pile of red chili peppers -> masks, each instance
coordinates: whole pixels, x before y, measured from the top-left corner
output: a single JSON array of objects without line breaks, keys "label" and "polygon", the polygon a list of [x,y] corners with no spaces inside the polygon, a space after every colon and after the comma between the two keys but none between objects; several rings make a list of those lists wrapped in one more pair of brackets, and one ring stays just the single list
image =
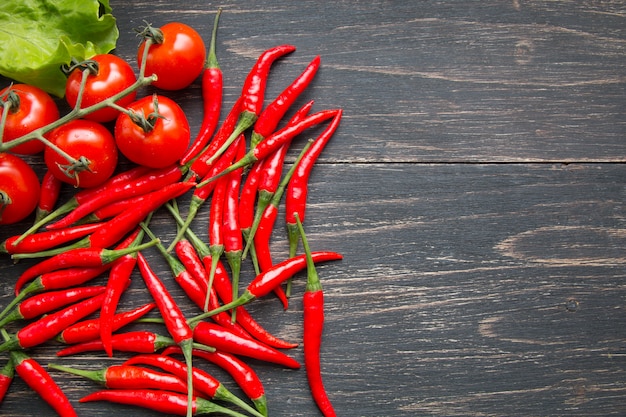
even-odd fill
[{"label": "pile of red chili peppers", "polygon": [[[50,211],[62,216],[56,223],[42,224],[29,233],[4,240],[0,250],[14,259],[41,258],[16,279],[14,300],[0,312],[1,352],[6,359],[0,370],[0,402],[17,374],[61,416],[74,416],[80,411],[79,404],[72,404],[54,378],[54,372],[65,372],[100,383],[103,388],[83,397],[79,402],[106,401],[148,408],[176,415],[222,414],[268,416],[265,388],[245,357],[298,370],[302,365],[286,352],[299,345],[270,334],[248,311],[244,305],[273,292],[286,306],[291,295],[290,279],[305,269],[308,277],[303,302],[304,311],[303,330],[304,366],[313,398],[324,416],[336,415],[321,379],[320,352],[324,314],[322,287],[314,264],[343,258],[333,251],[310,251],[302,224],[305,217],[308,180],[314,163],[338,127],[342,116],[341,108],[311,112],[313,101],[295,110],[293,105],[312,81],[321,63],[319,55],[271,103],[264,105],[266,85],[272,64],[295,50],[293,45],[279,45],[262,52],[245,80],[241,95],[220,125],[223,77],[212,50],[202,77],[204,119],[199,133],[178,164],[158,170],[134,165],[96,188],[82,189],[64,204],[57,204],[58,186],[44,196]],[[59,358],[95,350],[121,362],[95,371],[52,364],[43,368],[28,350],[45,343],[60,343]],[[137,269],[154,301],[122,312],[117,306]],[[275,262],[269,247],[281,201],[284,205],[290,256]],[[150,229],[151,214],[160,208],[177,223],[177,234],[167,247]],[[205,360],[227,371],[248,398],[240,399],[197,363]],[[284,160],[295,138],[313,127],[322,131],[316,139],[307,141],[289,170]],[[171,277],[199,309],[196,316],[186,317],[167,287]],[[146,250],[157,251],[171,268],[171,276],[158,276],[144,254]],[[208,238],[204,239],[189,227],[207,202]],[[256,275],[243,291],[239,288],[241,262],[250,258]],[[140,323],[158,323],[164,331],[141,330]],[[180,210],[179,203],[191,193],[187,210]],[[301,241],[305,253],[296,254]],[[104,277],[104,284],[89,283]]]}]

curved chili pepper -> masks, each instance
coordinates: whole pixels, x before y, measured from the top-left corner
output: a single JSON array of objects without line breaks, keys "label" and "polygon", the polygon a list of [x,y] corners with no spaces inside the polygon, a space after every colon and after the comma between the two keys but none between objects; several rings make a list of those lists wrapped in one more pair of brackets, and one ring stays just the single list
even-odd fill
[{"label": "curved chili pepper", "polygon": [[[130,332],[114,334],[111,339],[113,350],[116,351],[138,353],[153,353],[166,347],[175,345],[174,339],[148,331],[128,331]],[[55,354],[58,356],[68,356],[91,351],[104,351],[103,345],[101,340],[93,340],[75,344],[60,350]]]},{"label": "curved chili pepper", "polygon": [[72,405],[65,394],[48,373],[38,362],[21,351],[15,350],[10,352],[11,359],[15,365],[15,370],[22,380],[43,399],[62,417],[76,417],[77,415]]},{"label": "curved chili pepper", "polygon": [[14,378],[15,368],[12,360],[10,358],[5,365],[0,370],[0,404],[1,404]]},{"label": "curved chili pepper", "polygon": [[[225,401],[238,406],[256,416],[264,417],[254,409],[227,389],[223,384],[207,372],[197,368],[192,368],[191,371],[193,378],[194,387],[202,394],[213,400]],[[136,355],[125,362],[128,365],[145,365],[157,367],[167,372],[169,372],[181,378],[188,374],[189,369],[186,364],[172,357],[158,354],[153,354],[149,355]]]},{"label": "curved chili pepper", "polygon": [[247,166],[265,158],[271,154],[283,145],[288,143],[305,130],[321,123],[335,116],[339,110],[325,110],[311,114],[297,123],[284,127],[268,137],[253,148],[243,157],[218,174],[199,183],[196,187],[201,187],[237,169]]},{"label": "curved chili pepper", "polygon": [[47,169],[42,178],[39,199],[35,214],[35,224],[50,214],[54,209],[59,198],[60,192],[63,182],[55,176]]},{"label": "curved chili pepper", "polygon": [[173,166],[151,171],[141,177],[122,183],[115,187],[111,187],[104,192],[99,193],[90,199],[82,202],[67,215],[62,219],[54,223],[47,225],[48,230],[68,227],[90,213],[113,202],[139,195],[142,195],[162,188],[178,181],[182,178],[182,171],[180,167],[173,165]]},{"label": "curved chili pepper", "polygon": [[[246,363],[235,356],[226,352],[218,351],[211,352],[194,348],[193,352],[194,356],[200,357],[217,365],[228,373],[253,403],[259,412],[266,416],[268,415],[267,406],[267,401],[264,387],[257,373]],[[176,347],[168,347],[161,354],[166,355],[180,353],[180,349]]]},{"label": "curved chili pepper", "polygon": [[251,147],[254,147],[266,137],[274,132],[282,118],[291,106],[312,81],[319,68],[321,59],[319,55],[310,62],[302,73],[288,86],[262,111],[254,125],[254,128],[251,137]]},{"label": "curved chili pepper", "polygon": [[[136,406],[160,412],[166,414],[184,416],[188,407],[187,400],[184,394],[177,393],[159,390],[104,390],[92,393],[80,399],[79,402],[104,401]],[[200,397],[194,397],[192,406],[194,415],[218,413],[234,417],[245,417],[243,414],[239,413]]]},{"label": "curved chili pepper", "polygon": [[141,166],[137,166],[128,170],[111,177],[101,185],[80,190],[73,197],[49,214],[35,223],[16,240],[12,244],[16,244],[52,220],[70,212],[82,203],[91,199],[100,193],[105,193],[110,189],[119,185],[137,178],[148,172],[149,168]]},{"label": "curved chili pepper", "polygon": [[249,357],[263,361],[277,364],[294,369],[300,368],[298,361],[289,356],[284,353],[252,339],[246,339],[238,336],[217,324],[201,321],[194,326],[194,339],[199,343],[214,347],[216,350],[220,350],[239,355]]},{"label": "curved chili pepper", "polygon": [[[224,247],[223,252],[231,269],[232,277],[233,297],[237,299],[238,293],[238,289],[243,249],[243,241],[241,229],[239,224],[238,209],[238,204],[239,192],[244,168],[231,172],[225,179],[227,185],[223,202],[223,221],[222,226],[223,242]],[[246,152],[245,142],[242,141],[238,149],[236,160],[240,159]],[[236,322],[236,310],[232,310],[232,321]]]},{"label": "curved chili pepper", "polygon": [[91,246],[104,248],[116,243],[125,235],[142,221],[152,212],[160,207],[168,201],[178,197],[190,189],[196,183],[190,182],[179,182],[164,187],[160,190],[150,193],[143,205],[129,208],[105,223],[89,237]]},{"label": "curved chili pepper", "polygon": [[[127,286],[137,262],[137,257],[136,252],[125,255],[115,261],[110,271],[106,286],[105,297],[100,310],[100,339],[102,340],[105,352],[109,357],[113,356],[111,344],[111,338],[113,330],[113,319],[121,297]],[[126,239],[132,239],[132,243],[128,245],[130,248],[142,241],[144,234],[141,228],[137,228],[137,230],[130,236]]]},{"label": "curved chili pepper", "polygon": [[[66,344],[76,344],[95,340],[100,337],[102,321],[101,317],[78,322],[69,326],[60,333],[56,340]],[[153,303],[148,303],[130,310],[115,314],[111,322],[112,331],[116,331],[142,317],[157,306]]]},{"label": "curved chili pepper", "polygon": [[206,163],[210,164],[222,154],[238,136],[249,128],[254,125],[262,110],[267,81],[272,64],[278,59],[289,53],[293,52],[296,48],[291,45],[279,45],[265,51],[260,55],[255,64],[247,75],[242,88],[242,96],[241,111],[233,131],[220,148],[209,159]]},{"label": "curved chili pepper", "polygon": [[301,223],[298,214],[295,215],[302,240],[306,255],[307,263],[307,282],[305,292],[303,299],[304,321],[303,328],[304,339],[303,343],[304,347],[304,357],[306,373],[313,398],[325,417],[332,417],[337,416],[329,399],[322,380],[321,371],[320,351],[324,320],[324,296],[321,283],[315,267],[315,264]]},{"label": "curved chili pepper", "polygon": [[48,368],[65,372],[84,377],[112,389],[159,389],[183,393],[187,393],[188,388],[184,380],[177,376],[170,373],[156,371],[151,369],[130,365],[113,365],[102,369],[94,370],[86,370],[69,367],[56,364],[48,364]]},{"label": "curved chili pepper", "polygon": [[285,212],[288,235],[290,256],[294,256],[297,250],[297,246],[299,241],[299,232],[294,215],[298,214],[302,222],[304,221],[308,188],[308,183],[311,171],[318,157],[337,129],[341,120],[343,110],[339,110],[331,122],[317,138],[307,153],[299,163],[297,169],[288,185],[285,198]]},{"label": "curved chili pepper", "polygon": [[28,319],[33,319],[86,298],[95,296],[104,292],[105,286],[91,286],[89,287],[79,287],[43,293],[35,295],[18,304],[11,312],[0,320],[0,327],[3,327],[7,324],[17,320]]},{"label": "curved chili pepper", "polygon": [[16,283],[16,290],[32,279],[47,272],[72,267],[99,267],[112,262],[127,254],[135,252],[155,245],[158,241],[153,241],[136,246],[120,249],[90,248],[79,248],[66,251],[44,260],[28,268],[21,274]]},{"label": "curved chili pepper", "polygon": [[[194,192],[190,200],[187,217],[184,223],[180,226],[174,239],[167,249],[169,253],[172,250],[176,243],[183,237],[186,230],[191,224],[200,208],[209,197],[214,190],[216,183],[211,183],[203,187],[197,187]],[[238,147],[242,144],[245,146],[245,139],[243,135],[239,135],[241,136],[234,142],[232,147],[227,150],[218,161],[214,164],[208,175],[212,175],[219,172],[229,166],[232,162],[237,154]]]},{"label": "curved chili pepper", "polygon": [[[293,348],[299,345],[296,343],[291,343],[278,338],[270,333],[257,322],[253,318],[243,306],[237,307],[237,322],[254,338],[266,344],[276,348]],[[229,276],[221,262],[218,262],[214,279],[214,287],[219,297],[226,303],[232,301],[232,295],[233,291]],[[207,245],[190,230],[187,230],[187,236],[197,250],[206,270],[212,263]],[[165,205],[178,223],[182,223],[182,220],[175,209],[170,205]],[[201,282],[209,282],[205,280]],[[218,312],[216,315],[222,314]]]},{"label": "curved chili pepper", "polygon": [[202,76],[202,86],[203,108],[204,115],[199,133],[189,148],[180,160],[180,165],[185,165],[190,161],[206,146],[214,132],[219,121],[221,107],[223,88],[223,74],[218,63],[216,53],[216,39],[219,19],[222,9],[218,9],[215,19],[206,63]]},{"label": "curved chili pepper", "polygon": [[[218,313],[224,311],[246,304],[257,298],[263,297],[273,290],[275,287],[305,268],[307,260],[306,255],[302,254],[285,260],[273,266],[255,277],[250,283],[244,292],[235,300],[223,305],[219,308],[199,315],[188,320],[193,323]],[[315,263],[342,259],[342,255],[338,253],[329,251],[320,251],[311,253]]]},{"label": "curved chili pepper", "polygon": [[216,152],[220,149],[233,131],[237,123],[238,117],[241,111],[241,104],[244,99],[240,96],[235,102],[226,117],[224,121],[216,133],[208,146],[191,163],[187,177],[188,178],[204,178],[210,171],[217,158],[211,159]]},{"label": "curved chili pepper", "polygon": [[[247,242],[249,239],[250,233],[254,220],[255,205],[258,187],[263,167],[263,160],[255,162],[248,172],[240,193],[238,207],[238,216],[243,239]],[[254,268],[257,274],[260,272],[254,246],[250,246],[250,252]]]},{"label": "curved chili pepper", "polygon": [[69,228],[48,231],[44,231],[29,235],[16,244],[13,243],[19,239],[22,235],[16,235],[6,239],[0,246],[0,253],[12,254],[25,253],[35,253],[51,249],[72,241],[83,237],[91,233],[99,228],[100,224],[94,223],[68,227]]},{"label": "curved chili pepper", "polygon": [[14,336],[10,336],[7,340],[0,345],[0,352],[10,350],[30,348],[41,344],[52,339],[67,327],[99,309],[104,298],[103,294],[81,301],[63,309],[45,316],[27,325],[18,331]]},{"label": "curved chili pepper", "polygon": [[161,280],[151,268],[146,259],[139,251],[137,254],[137,262],[141,275],[161,314],[168,332],[178,346],[180,346],[184,354],[187,365],[189,371],[187,375],[188,396],[188,417],[192,416],[192,408],[191,410],[193,391],[192,362],[193,331],[187,322],[183,313]]}]

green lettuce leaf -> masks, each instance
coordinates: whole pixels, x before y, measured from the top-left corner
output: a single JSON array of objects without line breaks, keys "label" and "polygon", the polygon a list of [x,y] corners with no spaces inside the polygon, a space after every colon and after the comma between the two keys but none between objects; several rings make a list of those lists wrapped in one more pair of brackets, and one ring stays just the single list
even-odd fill
[{"label": "green lettuce leaf", "polygon": [[111,12],[108,0],[1,0],[0,5],[0,74],[19,82],[34,85],[58,97],[63,97],[66,77],[60,69],[62,65],[71,63],[72,58],[83,60],[98,54],[107,53],[115,48],[119,33],[115,19]]}]

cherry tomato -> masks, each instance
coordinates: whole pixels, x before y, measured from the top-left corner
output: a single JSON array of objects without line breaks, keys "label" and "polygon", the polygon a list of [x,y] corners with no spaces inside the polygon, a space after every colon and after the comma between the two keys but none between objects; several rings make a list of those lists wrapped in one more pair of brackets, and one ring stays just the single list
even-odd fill
[{"label": "cherry tomato", "polygon": [[[118,56],[110,54],[101,54],[89,59],[97,63],[97,74],[90,74],[87,79],[81,103],[81,108],[85,108],[105,100],[131,86],[137,80],[134,71],[130,64]],[[83,74],[81,67],[77,67],[70,74],[67,80],[65,94],[66,100],[70,106],[75,107],[77,101]],[[106,107],[83,117],[86,119],[104,123],[115,119],[120,111],[110,107]],[[136,99],[136,91],[116,101],[117,106],[125,107]]]},{"label": "cherry tomato", "polygon": [[[140,165],[155,168],[162,168],[177,162],[182,156],[188,147],[190,139],[190,130],[188,121],[181,107],[171,99],[161,95],[145,96],[128,107],[137,116],[145,115],[147,123],[143,126],[135,121],[127,114],[121,113],[116,122],[114,130],[114,136],[119,150],[126,158]],[[157,104],[158,112],[155,112],[155,100]]]},{"label": "cherry tomato", "polygon": [[[152,85],[165,90],[180,90],[190,85],[201,73],[204,67],[206,56],[205,44],[198,32],[189,26],[178,22],[170,22],[158,29],[148,28],[151,32],[149,36],[154,39],[154,43],[150,46],[145,67],[145,76],[156,74],[158,78]],[[141,64],[145,46],[145,41],[140,44],[138,51],[137,60]]]},{"label": "cherry tomato", "polygon": [[[50,95],[41,89],[27,84],[15,84],[0,91],[0,96],[5,105],[0,108],[0,116],[4,111],[7,103],[11,103],[10,111],[7,115],[3,136],[3,142],[5,143],[18,138],[55,121],[60,117],[58,108],[55,102]],[[10,152],[25,155],[30,155],[39,153],[43,151],[45,147],[44,142],[34,139],[10,148]]]},{"label": "cherry tomato", "polygon": [[40,183],[38,178],[33,169],[22,159],[14,155],[6,153],[0,153],[0,224],[10,224],[18,222],[22,220],[32,213],[38,202],[40,187]]},{"label": "cherry tomato", "polygon": [[118,159],[118,153],[113,136],[101,123],[83,119],[78,119],[69,122],[53,130],[50,135],[50,140],[57,146],[69,155],[77,160],[82,157],[88,160],[88,170],[75,169],[69,165],[68,160],[53,149],[48,146],[44,152],[44,160],[47,167],[53,175],[62,181],[78,187],[88,188],[101,184],[112,175],[116,167]]}]

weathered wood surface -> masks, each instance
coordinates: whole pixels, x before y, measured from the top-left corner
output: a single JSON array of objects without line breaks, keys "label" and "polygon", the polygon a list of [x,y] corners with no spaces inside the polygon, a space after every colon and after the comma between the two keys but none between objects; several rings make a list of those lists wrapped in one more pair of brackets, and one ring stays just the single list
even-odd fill
[{"label": "weathered wood surface", "polygon": [[[626,411],[625,316],[626,242],[626,164],[624,101],[626,91],[624,2],[531,2],[518,0],[507,2],[353,2],[280,1],[209,3],[195,0],[174,6],[169,2],[111,2],[122,32],[117,53],[132,60],[136,43],[132,30],[145,19],[157,24],[180,19],[208,34],[216,7],[223,6],[217,56],[226,75],[226,105],[234,101],[246,73],[261,50],[282,42],[294,43],[299,50],[275,66],[267,97],[275,96],[315,54],[321,54],[323,65],[312,88],[300,101],[315,99],[317,108],[342,107],[346,113],[341,127],[322,156],[312,178],[306,224],[312,248],[335,250],[344,254],[344,260],[319,267],[326,294],[327,320],[322,353],[325,384],[340,416],[563,416],[625,415]],[[253,363],[266,385],[272,416],[319,416],[308,392],[304,372]],[[249,307],[259,321],[284,338],[301,341],[301,302],[296,296],[287,312],[270,296]],[[55,414],[17,378],[0,409],[7,416],[51,416]],[[118,362],[95,353],[65,360],[54,356],[59,345],[52,343],[31,352],[38,360],[94,368]],[[122,412],[144,417],[158,413],[100,403],[77,405],[81,415],[103,416]],[[189,91],[171,95],[181,102],[196,130],[200,124],[199,87],[196,83]],[[57,373],[53,374],[74,402],[94,389],[93,383]],[[2,306],[11,298],[11,281],[25,265],[0,264]],[[176,230],[166,212],[159,212],[152,225],[166,242]],[[139,276],[121,302],[128,307],[148,299]],[[272,245],[276,260],[286,255],[285,235],[278,226]],[[156,252],[147,252],[163,277],[169,273]],[[204,237],[208,215],[204,210],[194,226]],[[293,287],[299,295],[305,286],[302,274]],[[20,225],[2,229],[2,238],[20,229]],[[216,372],[235,393],[241,394],[225,375]],[[187,312],[194,311],[172,284]],[[245,266],[242,280],[250,279],[251,267]],[[291,353],[301,361],[303,352],[299,347]]]}]

